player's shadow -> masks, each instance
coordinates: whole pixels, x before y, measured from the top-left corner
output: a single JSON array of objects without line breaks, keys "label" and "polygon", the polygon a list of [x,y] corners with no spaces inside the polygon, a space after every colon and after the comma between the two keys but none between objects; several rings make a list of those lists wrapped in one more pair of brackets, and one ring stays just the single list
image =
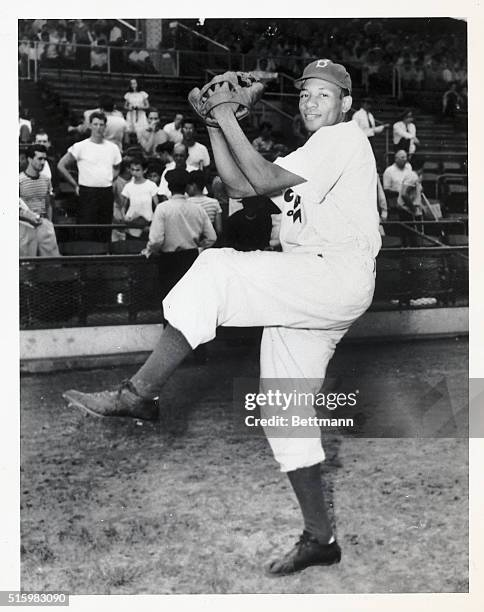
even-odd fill
[{"label": "player's shadow", "polygon": [[202,363],[196,356],[190,356],[181,369],[172,376],[162,390],[159,400],[160,409],[159,414],[159,428],[171,438],[180,438],[187,434],[190,423],[196,416],[196,412],[205,408],[206,401],[210,401],[213,405],[210,415],[213,418],[230,419],[232,415],[232,407],[234,388],[234,380],[239,377],[258,377],[258,355],[245,348],[231,350],[228,355],[211,355],[209,346],[206,358]]}]

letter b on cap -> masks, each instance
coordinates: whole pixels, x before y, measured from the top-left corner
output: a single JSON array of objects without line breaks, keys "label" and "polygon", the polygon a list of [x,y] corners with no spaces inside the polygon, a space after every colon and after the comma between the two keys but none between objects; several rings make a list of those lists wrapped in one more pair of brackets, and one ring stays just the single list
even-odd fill
[{"label": "letter b on cap", "polygon": [[325,68],[328,64],[330,60],[324,59],[319,59],[316,65],[317,68]]}]

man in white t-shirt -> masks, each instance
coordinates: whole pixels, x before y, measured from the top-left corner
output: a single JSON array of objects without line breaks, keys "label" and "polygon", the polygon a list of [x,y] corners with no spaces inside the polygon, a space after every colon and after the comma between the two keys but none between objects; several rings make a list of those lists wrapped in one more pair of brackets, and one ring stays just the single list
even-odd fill
[{"label": "man in white t-shirt", "polygon": [[[113,208],[113,193],[112,188],[113,180],[117,175],[122,158],[118,146],[104,139],[104,133],[106,126],[106,118],[105,114],[94,112],[90,118],[91,137],[73,144],[58,163],[58,170],[65,180],[71,184],[79,198],[78,224],[110,224],[112,220]],[[81,233],[85,239],[108,241],[112,230],[85,230]],[[77,182],[67,168],[77,162],[78,172]]]},{"label": "man in white t-shirt", "polygon": [[412,167],[408,160],[407,152],[403,150],[395,152],[394,163],[387,167],[383,174],[383,187],[387,200],[391,221],[397,218],[397,212],[398,204],[397,199],[402,187],[403,181],[410,176],[412,176]]},{"label": "man in white t-shirt", "polygon": [[194,120],[184,119],[182,123],[183,144],[187,147],[188,155],[187,160],[187,164],[196,168],[196,169],[203,170],[210,165],[210,156],[207,147],[195,140],[195,125],[193,121]]},{"label": "man in white t-shirt", "polygon": [[[122,206],[126,211],[123,219],[127,222],[149,225],[153,217],[153,212],[158,203],[157,192],[157,185],[153,182],[145,178],[143,172],[146,167],[146,163],[144,161],[133,159],[130,164],[130,171],[132,178],[124,187],[121,194],[122,200]],[[127,229],[128,236],[138,238],[142,235],[143,229]]]},{"label": "man in white t-shirt", "polygon": [[[250,144],[236,119],[233,103],[216,105],[210,113],[219,127],[207,127],[218,172],[231,197],[241,198],[268,194],[281,211],[280,239],[282,252],[238,252],[231,249],[207,249],[162,302],[168,323],[147,362],[118,390],[93,394],[70,390],[63,395],[72,405],[101,417],[157,418],[153,400],[178,365],[195,347],[214,338],[218,326],[264,326],[260,356],[262,401],[258,401],[262,417],[288,417],[293,426],[262,424],[276,459],[287,474],[303,513],[304,531],[295,547],[268,566],[267,571],[275,577],[300,571],[311,565],[332,565],[342,558],[326,509],[321,480],[321,463],[324,459],[320,428],[314,423],[315,411],[310,398],[319,393],[334,349],[354,321],[369,307],[373,298],[375,259],[381,245],[377,204],[377,176],[374,156],[368,140],[355,122],[344,122],[352,103],[350,77],[343,66],[323,58],[310,63],[294,85],[300,90],[299,109],[310,137],[302,147],[272,163],[262,157]],[[281,388],[291,394],[286,409],[274,397]],[[303,396],[310,401],[296,402]]]},{"label": "man in white t-shirt", "polygon": [[183,141],[182,126],[181,128],[184,117],[180,112],[175,115],[174,121],[164,125],[163,130],[167,133],[169,140],[175,143],[179,143]]}]

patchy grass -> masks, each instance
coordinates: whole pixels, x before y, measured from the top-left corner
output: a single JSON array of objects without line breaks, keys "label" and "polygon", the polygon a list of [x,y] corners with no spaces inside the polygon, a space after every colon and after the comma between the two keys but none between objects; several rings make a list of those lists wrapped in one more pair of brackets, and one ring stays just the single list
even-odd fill
[{"label": "patchy grass", "polygon": [[[22,463],[21,486],[22,586],[24,590],[67,590],[74,594],[207,593],[319,593],[464,592],[468,591],[467,524],[468,507],[467,439],[351,439],[333,435],[325,441],[327,460],[323,467],[325,485],[343,552],[342,564],[328,568],[311,568],[300,574],[282,579],[266,578],[262,568],[272,557],[290,548],[302,529],[297,504],[286,477],[279,472],[264,437],[234,434],[231,402],[233,377],[257,375],[256,355],[233,351],[234,355],[213,355],[209,366],[186,365],[168,385],[162,397],[163,417],[158,424],[96,420],[65,407],[59,394],[73,385],[86,390],[111,386],[131,372],[128,368],[62,373],[24,378],[22,382]],[[454,396],[462,396],[466,387],[466,345],[447,342],[382,345],[373,353],[370,347],[340,347],[332,366],[335,371],[360,371],[362,376],[375,376],[399,366],[400,376],[412,376],[423,364],[433,363],[432,372],[446,372]]]}]

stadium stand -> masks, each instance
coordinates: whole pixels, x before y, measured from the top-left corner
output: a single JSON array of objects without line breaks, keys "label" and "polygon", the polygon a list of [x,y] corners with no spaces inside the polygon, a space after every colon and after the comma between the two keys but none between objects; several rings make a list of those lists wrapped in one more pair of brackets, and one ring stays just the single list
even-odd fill
[{"label": "stadium stand", "polygon": [[[253,117],[244,124],[244,131],[252,142],[262,121],[270,121],[276,145],[289,151],[299,145],[291,126],[297,113],[297,99],[292,85],[293,77],[313,55],[333,57],[348,65],[354,81],[354,109],[369,92],[374,100],[372,111],[380,123],[393,124],[407,105],[411,104],[419,137],[418,156],[423,190],[432,206],[438,203],[442,218],[427,215],[417,222],[382,222],[383,248],[377,262],[377,285],[373,309],[410,307],[419,298],[435,298],[437,305],[467,303],[467,206],[468,200],[466,110],[460,108],[455,121],[443,121],[441,109],[442,94],[451,78],[466,88],[465,53],[466,43],[465,30],[454,20],[442,20],[425,28],[408,20],[283,20],[207,20],[202,24],[195,20],[163,24],[165,49],[148,50],[158,71],[134,69],[127,59],[133,48],[133,29],[114,20],[19,20],[19,49],[19,98],[33,125],[32,138],[41,126],[49,135],[53,148],[52,162],[55,197],[54,220],[63,263],[23,258],[20,262],[21,323],[24,328],[47,327],[55,322],[62,326],[160,320],[158,267],[140,255],[145,241],[132,239],[108,243],[80,241],[76,219],[76,199],[71,185],[60,179],[54,167],[73,141],[87,137],[80,127],[85,110],[98,108],[100,96],[110,96],[121,111],[128,78],[136,76],[159,112],[161,125],[170,122],[177,113],[192,117],[186,93],[215,72],[229,68],[257,68],[273,69],[264,98]],[[76,45],[71,34],[76,28],[95,41],[107,42],[108,70],[90,70],[85,49]],[[372,140],[380,174],[393,156],[391,133]],[[135,139],[126,143],[124,155],[139,154]],[[198,125],[196,140],[208,146],[206,131]],[[402,78],[410,63],[414,70],[412,78]],[[145,45],[141,41],[134,46],[140,54]],[[215,169],[211,167],[208,178],[211,185]],[[26,141],[19,148],[22,157]]]}]

